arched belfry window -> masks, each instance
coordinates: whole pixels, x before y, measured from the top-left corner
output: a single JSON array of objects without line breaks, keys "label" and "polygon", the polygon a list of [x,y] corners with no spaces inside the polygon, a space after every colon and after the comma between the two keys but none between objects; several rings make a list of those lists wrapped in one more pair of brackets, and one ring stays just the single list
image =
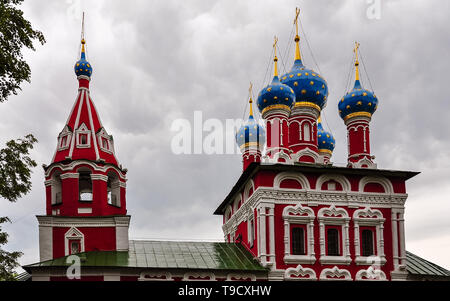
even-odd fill
[{"label": "arched belfry window", "polygon": [[53,174],[52,179],[52,195],[51,204],[53,205],[57,205],[62,203],[62,183],[60,175],[61,175],[61,172],[57,171]]},{"label": "arched belfry window", "polygon": [[92,188],[91,171],[88,169],[80,169],[78,170],[79,174],[79,200],[82,201],[92,201],[93,199]]},{"label": "arched belfry window", "polygon": [[109,172],[108,175],[107,187],[108,197],[108,204],[118,207],[122,206],[121,205],[120,198],[120,184],[119,179],[116,173],[112,172]]}]

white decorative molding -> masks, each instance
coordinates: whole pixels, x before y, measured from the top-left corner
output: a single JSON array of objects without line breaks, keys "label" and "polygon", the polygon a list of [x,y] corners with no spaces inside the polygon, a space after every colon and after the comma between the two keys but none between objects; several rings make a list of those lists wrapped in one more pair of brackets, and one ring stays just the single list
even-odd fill
[{"label": "white decorative molding", "polygon": [[364,157],[360,159],[360,160],[356,162],[352,162],[350,161],[348,162],[350,167],[357,168],[365,168],[364,165],[367,168],[374,169],[376,169],[378,165],[368,158],[369,154],[362,154]]},{"label": "white decorative molding", "polygon": [[84,234],[79,230],[75,227],[72,227],[65,233],[64,238],[64,242],[65,256],[71,255],[70,254],[70,249],[69,251],[70,245],[70,241],[73,240],[79,240],[81,248],[80,253],[85,251]]},{"label": "white decorative molding", "polygon": [[113,165],[109,165],[101,166],[91,161],[85,160],[76,160],[69,163],[70,164],[57,163],[52,165],[49,169],[45,171],[45,177],[48,178],[54,169],[58,168],[59,169],[63,172],[68,171],[72,171],[78,167],[76,166],[82,165],[86,165],[90,167],[93,171],[100,172],[106,174],[107,174],[110,169],[116,171],[122,181],[126,181],[126,177],[125,173]]},{"label": "white decorative molding", "polygon": [[[108,134],[106,130],[102,127],[100,131],[97,134],[98,145],[99,145],[101,150],[105,152],[110,154],[114,154],[114,143],[111,135]],[[103,139],[106,139],[108,145],[106,146],[108,147],[104,147],[103,143]]]},{"label": "white decorative molding", "polygon": [[[320,157],[319,154],[308,147],[302,149],[295,153],[291,155],[293,163],[294,162],[300,162],[300,158],[303,156],[308,156],[313,158],[314,159],[314,163],[318,164],[321,163]],[[306,163],[308,162],[303,162]]]},{"label": "white decorative molding", "polygon": [[[283,210],[282,216],[284,221],[284,261],[286,264],[297,263],[315,264],[316,259],[314,251],[314,222],[315,216],[314,212],[311,208],[307,207],[303,207],[300,203],[295,206],[286,206]],[[297,255],[291,254],[291,236],[290,229],[292,224],[301,224],[305,225],[306,230],[305,237],[305,243],[306,255]]]},{"label": "white decorative molding", "polygon": [[79,177],[79,173],[63,173],[65,174],[61,174],[60,177],[62,180],[71,178],[75,178],[78,179]]},{"label": "white decorative molding", "polygon": [[117,216],[95,217],[75,217],[53,216],[46,216],[37,216],[39,226],[60,227],[108,227],[125,226],[129,226],[131,216]]},{"label": "white decorative molding", "polygon": [[320,280],[324,280],[331,281],[336,280],[347,281],[351,281],[352,279],[351,275],[349,271],[345,269],[340,269],[336,266],[332,267],[334,268],[324,268],[320,274]]},{"label": "white decorative molding", "polygon": [[[83,123],[82,124],[75,132],[76,138],[76,147],[79,148],[90,148],[91,146],[91,130],[89,130],[87,126]],[[86,143],[84,144],[82,144],[80,139],[80,135],[86,135]]]},{"label": "white decorative molding", "polygon": [[310,187],[308,179],[301,173],[295,172],[297,173],[289,172],[281,172],[276,175],[274,179],[273,186],[274,189],[280,189],[280,184],[285,180],[291,179],[292,180],[296,180],[302,186],[302,190],[310,190]]},{"label": "white decorative molding", "polygon": [[92,181],[93,180],[100,180],[106,182],[108,181],[108,177],[107,175],[99,174],[92,174],[90,176]]},{"label": "white decorative molding", "polygon": [[[318,213],[319,226],[320,240],[320,262],[323,264],[351,264],[350,248],[349,227],[349,223],[350,219],[347,212],[344,208],[336,208],[333,204],[329,207],[325,207],[320,209]],[[339,245],[341,250],[342,255],[338,256],[330,256],[326,254],[325,227],[327,225],[341,226],[340,234],[341,240]]]},{"label": "white decorative molding", "polygon": [[59,135],[58,136],[57,142],[58,144],[57,151],[61,151],[69,148],[71,140],[72,134],[72,132],[67,125],[66,125]]},{"label": "white decorative molding", "polygon": [[256,281],[256,276],[253,274],[243,274],[231,273],[233,274],[228,274],[227,277],[226,281],[245,281],[249,280],[252,281]]},{"label": "white decorative molding", "polygon": [[372,266],[367,269],[363,269],[357,272],[355,278],[355,280],[359,280],[359,281],[363,280],[374,281],[386,281],[387,279],[385,274],[382,270],[378,269],[374,269]]},{"label": "white decorative molding", "polygon": [[304,268],[300,265],[299,265],[295,268],[287,268],[285,272],[284,273],[284,280],[298,281],[299,280],[317,280],[317,278],[316,274],[314,270],[310,268]]},{"label": "white decorative molding", "polygon": [[372,256],[366,257],[360,255],[360,251],[361,247],[360,242],[360,232],[359,230],[360,226],[371,226],[375,227],[376,233],[375,232],[376,244],[374,247],[375,254],[379,257],[379,264],[384,265],[386,262],[384,251],[384,222],[385,220],[380,210],[374,209],[369,208],[371,207],[366,207],[363,209],[359,209],[355,211],[353,215],[354,229],[355,262],[359,265],[368,265],[372,264],[369,259]]},{"label": "white decorative molding", "polygon": [[92,214],[92,208],[88,207],[84,207],[86,208],[78,208],[78,214]]},{"label": "white decorative molding", "polygon": [[138,281],[174,281],[174,280],[171,273],[166,271],[145,271],[140,273],[140,278],[139,276]]},{"label": "white decorative molding", "polygon": [[377,176],[379,177],[367,176],[362,178],[361,178],[359,182],[359,190],[360,192],[364,192],[364,188],[367,184],[372,183],[377,183],[381,185],[384,189],[386,194],[393,194],[394,192],[393,186],[390,180],[385,177]]},{"label": "white decorative molding", "polygon": [[183,277],[182,281],[215,281],[215,274],[211,272],[186,272]]},{"label": "white decorative molding", "polygon": [[254,183],[252,179],[250,179],[246,184],[245,189],[244,187],[243,202],[246,202],[249,197],[250,191],[252,188],[252,193],[254,193],[255,189]]},{"label": "white decorative molding", "polygon": [[317,179],[316,184],[316,190],[321,190],[321,188],[323,184],[329,181],[334,181],[338,183],[342,186],[343,191],[350,192],[351,190],[351,185],[349,181],[345,176],[337,174],[323,174]]},{"label": "white decorative molding", "polygon": [[290,189],[267,187],[260,186],[254,191],[252,195],[232,216],[222,227],[224,232],[227,233],[228,229],[235,225],[247,220],[253,208],[257,207],[262,201],[267,202],[269,199],[273,204],[286,205],[298,204],[299,202],[306,203],[310,206],[321,204],[330,206],[332,205],[339,206],[354,207],[358,208],[370,206],[381,208],[404,207],[408,195],[399,193],[392,194],[380,193],[373,193],[337,191],[321,191],[297,189]]}]

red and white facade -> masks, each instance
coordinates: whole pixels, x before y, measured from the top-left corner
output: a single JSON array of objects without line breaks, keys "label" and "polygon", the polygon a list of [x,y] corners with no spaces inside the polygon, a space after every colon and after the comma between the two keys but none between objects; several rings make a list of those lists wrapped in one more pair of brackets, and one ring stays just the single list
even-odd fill
[{"label": "red and white facade", "polygon": [[[78,92],[75,102],[64,127],[57,139],[57,145],[53,159],[49,167],[44,165],[46,194],[46,215],[38,216],[39,225],[40,257],[41,261],[52,259],[76,253],[94,250],[104,251],[119,250],[128,250],[128,230],[130,218],[127,214],[126,203],[126,170],[119,165],[115,153],[113,137],[109,135],[103,126],[94,103],[91,98],[89,86],[91,77],[86,75],[78,75]],[[84,54],[84,39],[82,54]]]}]

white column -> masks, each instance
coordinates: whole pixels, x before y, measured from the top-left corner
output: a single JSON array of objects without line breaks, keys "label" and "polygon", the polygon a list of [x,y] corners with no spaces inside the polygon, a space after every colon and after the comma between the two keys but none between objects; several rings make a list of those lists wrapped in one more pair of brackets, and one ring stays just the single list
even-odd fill
[{"label": "white column", "polygon": [[288,256],[290,253],[290,236],[289,223],[286,219],[284,222],[284,242],[285,248],[284,252],[285,256]]},{"label": "white column", "polygon": [[399,270],[398,250],[398,238],[397,219],[397,211],[393,210],[392,210],[391,214],[392,232],[392,239],[393,255],[394,269],[395,271]]},{"label": "white column", "polygon": [[314,256],[315,256],[314,243],[314,220],[311,220],[309,224],[309,231],[307,231],[309,238],[309,255]]},{"label": "white column", "polygon": [[355,257],[359,257],[360,255],[360,238],[359,229],[359,225],[355,220],[354,237],[355,255]]},{"label": "white column", "polygon": [[259,240],[258,238],[259,244],[259,256],[261,260],[262,264],[267,262],[266,241],[266,220],[265,207],[259,207],[259,214],[258,218],[259,222]]},{"label": "white column", "polygon": [[404,223],[404,214],[405,213],[401,212],[399,218],[399,230],[400,250],[400,264],[406,267],[406,257],[405,242]]},{"label": "white column", "polygon": [[325,256],[325,227],[323,222],[320,222],[320,256]]},{"label": "white column", "polygon": [[275,237],[274,228],[275,230],[274,223],[274,211],[273,204],[269,209],[269,227],[270,247],[270,262],[275,263]]}]

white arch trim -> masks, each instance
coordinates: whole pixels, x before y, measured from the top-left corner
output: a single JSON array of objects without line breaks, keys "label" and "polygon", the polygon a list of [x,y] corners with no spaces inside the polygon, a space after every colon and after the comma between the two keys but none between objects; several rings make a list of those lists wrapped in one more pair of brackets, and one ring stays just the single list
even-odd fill
[{"label": "white arch trim", "polygon": [[391,194],[394,193],[393,185],[392,184],[390,180],[384,177],[377,177],[367,176],[362,178],[359,182],[359,192],[363,192],[366,185],[370,183],[377,183],[384,187],[385,193]]},{"label": "white arch trim", "polygon": [[337,174],[323,174],[317,179],[316,186],[316,190],[321,190],[322,185],[327,182],[331,180],[332,180],[342,185],[343,191],[351,191],[351,185],[348,179],[344,176]]},{"label": "white arch trim", "polygon": [[359,280],[359,281],[363,280],[370,281],[386,281],[387,279],[385,274],[383,271],[379,269],[375,269],[371,266],[367,269],[365,269],[358,271],[355,277],[355,280]]},{"label": "white arch trim", "polygon": [[285,280],[297,281],[300,280],[317,280],[317,277],[315,271],[310,268],[304,268],[300,265],[299,265],[295,268],[289,268],[285,270],[284,277]]},{"label": "white arch trim", "polygon": [[345,269],[340,269],[336,266],[332,267],[334,268],[329,268],[323,269],[320,275],[320,280],[342,280],[351,281],[352,279],[351,275],[349,271]]},{"label": "white arch trim", "polygon": [[285,180],[290,179],[295,180],[301,184],[303,190],[304,189],[310,189],[310,187],[308,179],[301,173],[282,172],[278,174],[275,176],[273,186],[275,188],[280,188],[280,184]]}]

